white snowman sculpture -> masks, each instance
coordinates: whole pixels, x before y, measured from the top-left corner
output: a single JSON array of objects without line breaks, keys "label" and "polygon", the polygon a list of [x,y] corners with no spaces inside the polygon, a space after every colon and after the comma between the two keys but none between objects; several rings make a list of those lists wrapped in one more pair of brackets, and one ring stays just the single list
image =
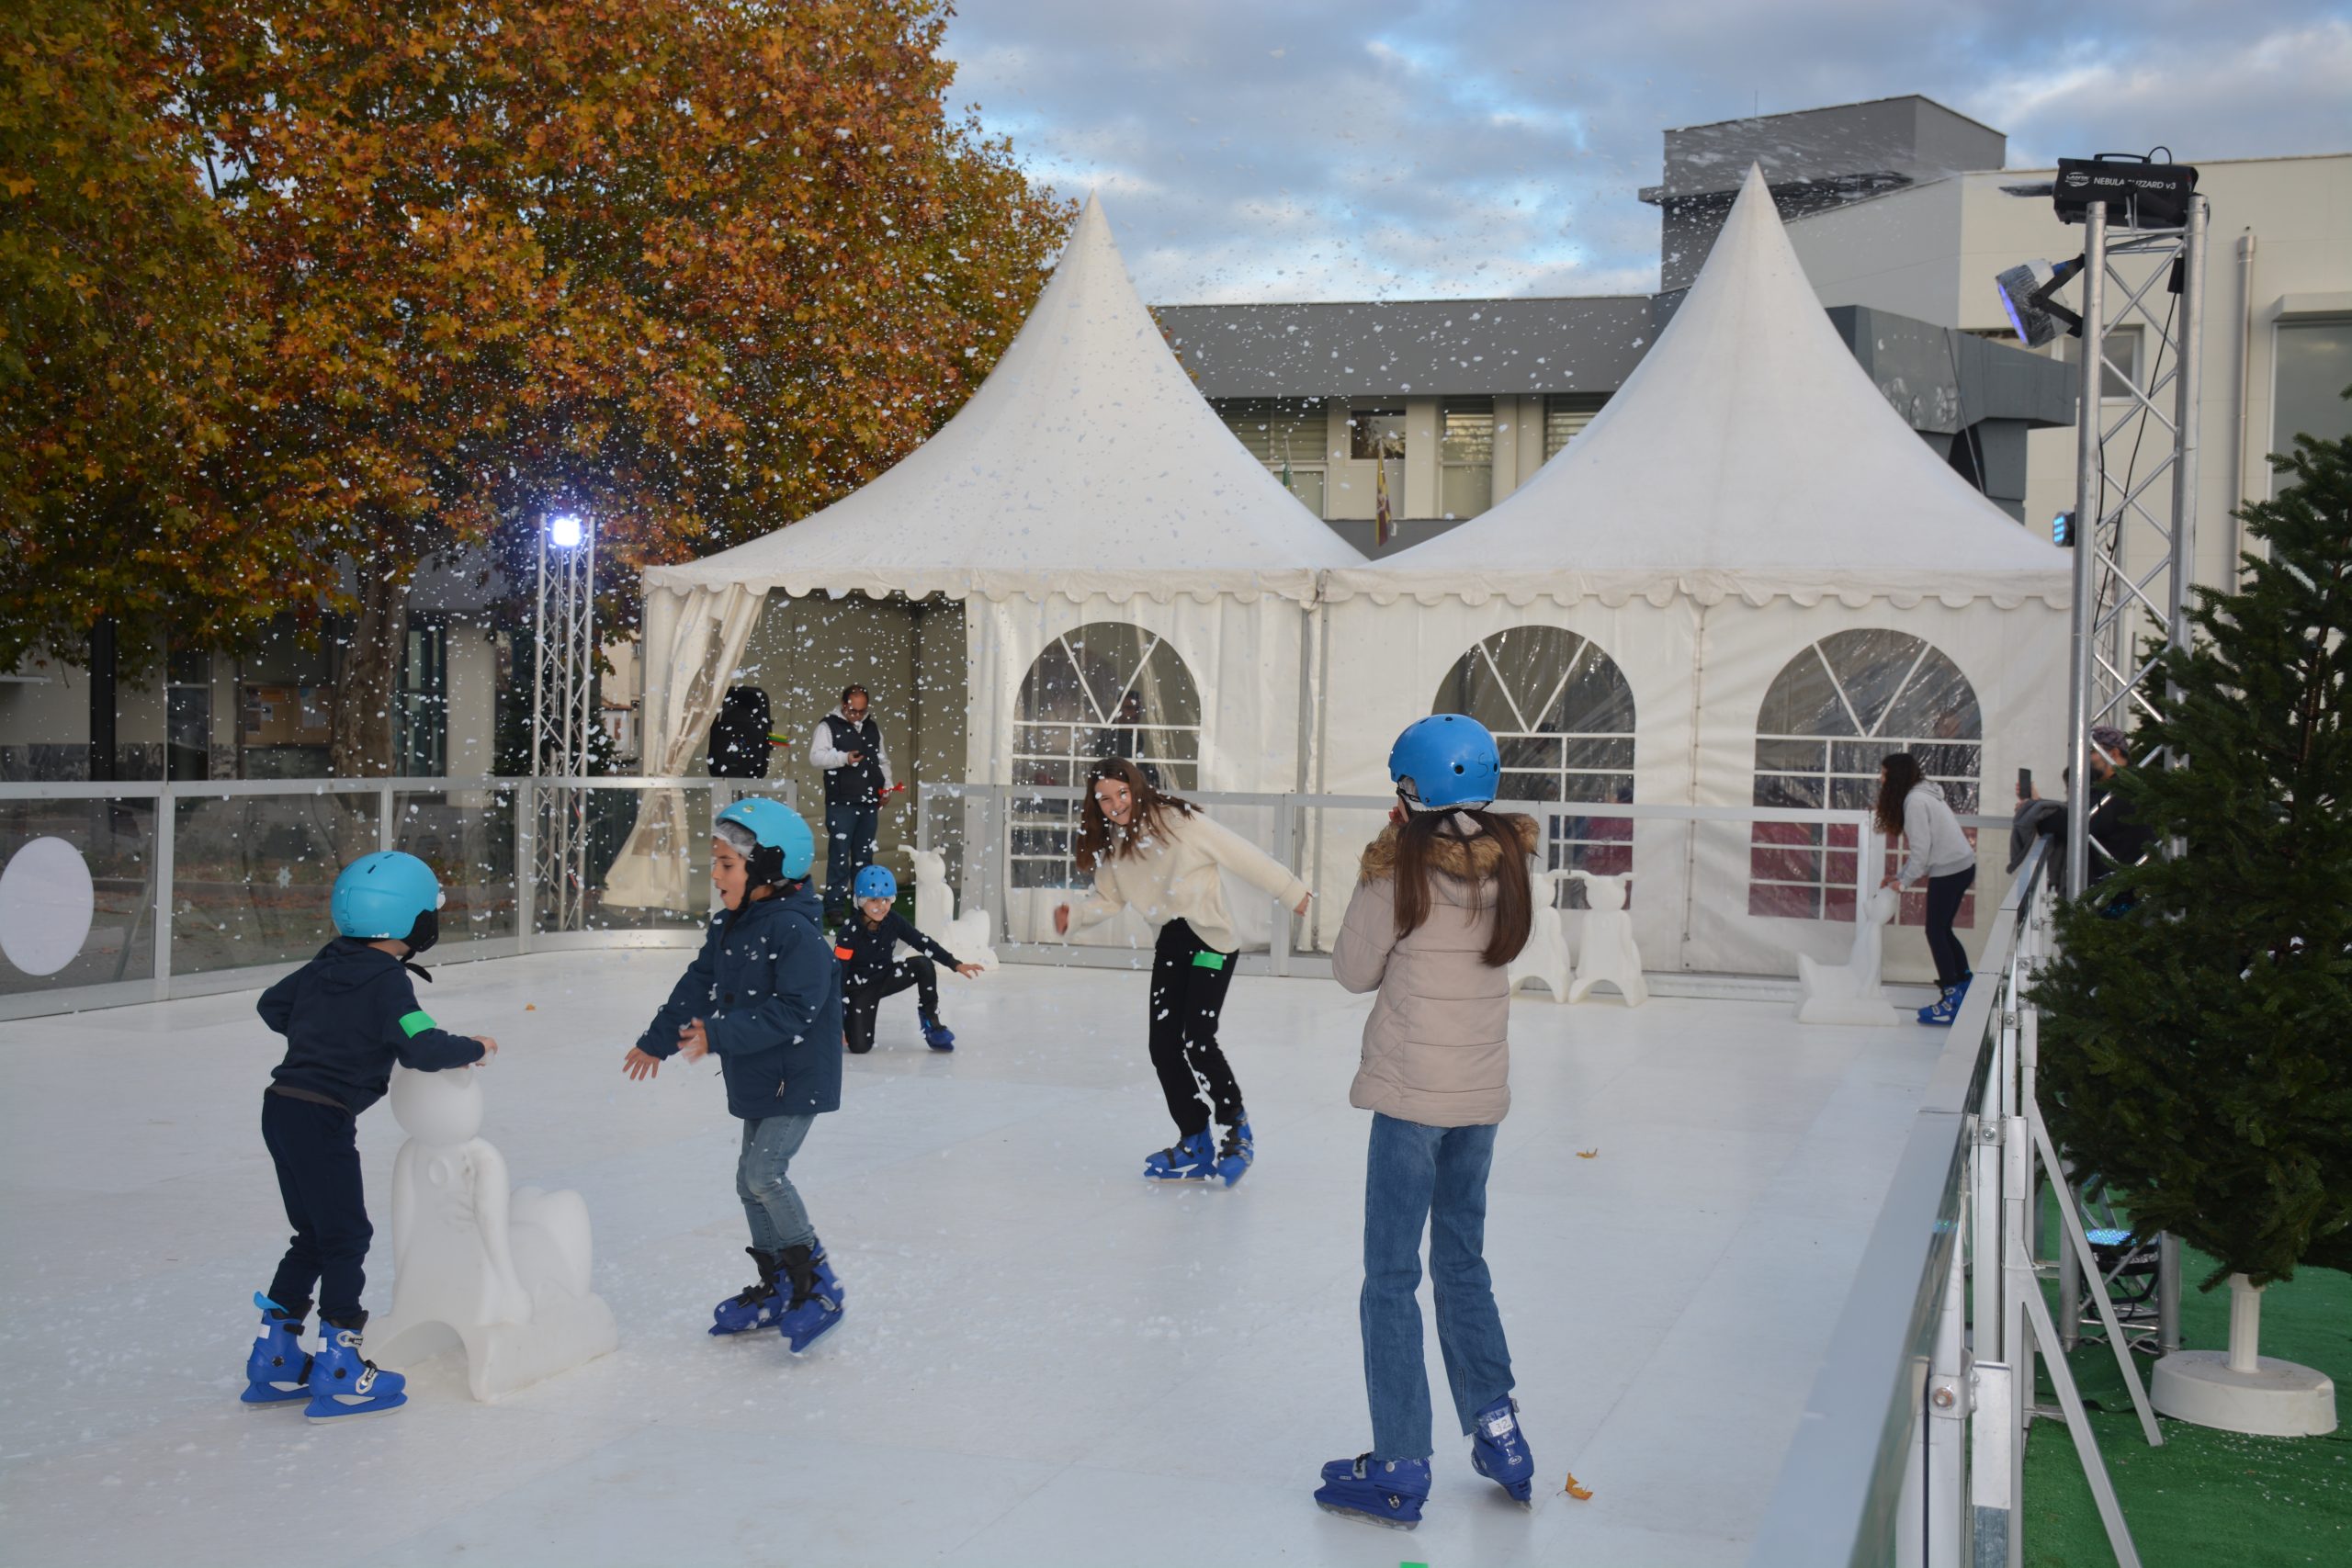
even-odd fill
[{"label": "white snowman sculpture", "polygon": [[910,848],[907,852],[912,863],[916,890],[916,928],[962,960],[989,970],[998,966],[999,959],[990,942],[990,919],[986,910],[970,910],[959,916],[956,909],[956,897],[947,881],[944,857],[940,852]]},{"label": "white snowman sculpture", "polygon": [[1544,870],[1539,856],[1529,855],[1532,913],[1529,938],[1520,953],[1506,967],[1507,989],[1515,994],[1528,980],[1541,981],[1554,1003],[1568,1001],[1573,965],[1562,914],[1556,904],[1557,885],[1575,874],[1567,870]]},{"label": "white snowman sculpture", "polygon": [[1577,869],[1567,874],[1584,885],[1588,908],[1581,932],[1581,953],[1567,1000],[1582,1001],[1596,985],[1612,986],[1628,1008],[1645,1004],[1649,997],[1643,964],[1627,908],[1631,873],[1605,875]]},{"label": "white snowman sculpture", "polygon": [[392,1310],[368,1335],[370,1351],[389,1364],[431,1355],[455,1339],[465,1350],[472,1396],[485,1403],[605,1354],[617,1346],[617,1328],[610,1309],[591,1289],[592,1241],[589,1215],[578,1191],[525,1189],[510,1193],[506,1163],[496,1148],[478,1136],[483,1117],[482,1074],[469,1068],[422,1073],[400,1066],[393,1074],[389,1096],[394,1117],[408,1136],[395,1157],[390,1212],[396,1277]]},{"label": "white snowman sculpture", "polygon": [[1883,931],[1900,908],[1898,896],[1893,889],[1882,887],[1872,892],[1860,919],[1857,919],[1855,938],[1848,964],[1841,966],[1822,964],[1801,953],[1797,956],[1801,993],[1795,1019],[1808,1024],[1873,1026],[1900,1022],[1899,1011],[1886,999],[1882,987]]}]

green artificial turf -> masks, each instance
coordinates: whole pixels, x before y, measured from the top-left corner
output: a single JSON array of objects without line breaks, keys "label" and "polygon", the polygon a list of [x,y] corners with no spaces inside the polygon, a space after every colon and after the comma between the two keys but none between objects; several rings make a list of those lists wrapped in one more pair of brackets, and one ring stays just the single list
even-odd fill
[{"label": "green artificial turf", "polygon": [[[2264,1292],[2260,1353],[2319,1369],[2337,1385],[2340,1426],[2328,1436],[2297,1439],[2249,1437],[2158,1416],[2165,1446],[2147,1447],[2112,1354],[2104,1344],[2083,1342],[2068,1359],[2134,1541],[2145,1568],[2276,1568],[2352,1564],[2352,1275],[2312,1267]],[[2032,1568],[2107,1568],[2114,1562],[2071,1435],[2061,1421],[2033,1423],[2025,1461],[2024,1561]],[[2192,1250],[2183,1257],[2182,1337],[2187,1348],[2226,1348],[2229,1292],[2224,1283],[2207,1292],[2196,1288],[2215,1264]],[[2056,1397],[2043,1369],[2038,1404],[2054,1409]],[[2143,1384],[2151,1361],[2140,1357]]]}]

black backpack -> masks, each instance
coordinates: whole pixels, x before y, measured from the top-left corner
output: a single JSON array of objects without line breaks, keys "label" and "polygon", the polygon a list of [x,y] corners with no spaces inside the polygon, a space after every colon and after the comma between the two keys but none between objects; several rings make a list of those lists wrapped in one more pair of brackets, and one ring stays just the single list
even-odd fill
[{"label": "black backpack", "polygon": [[709,776],[716,778],[765,778],[769,773],[771,711],[768,697],[761,688],[741,685],[729,687],[710,729],[707,759]]}]

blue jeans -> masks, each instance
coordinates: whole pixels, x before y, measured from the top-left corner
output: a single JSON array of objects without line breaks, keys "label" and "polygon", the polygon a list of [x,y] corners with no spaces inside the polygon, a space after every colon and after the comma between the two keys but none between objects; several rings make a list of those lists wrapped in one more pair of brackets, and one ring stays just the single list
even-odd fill
[{"label": "blue jeans", "polygon": [[772,1116],[745,1122],[737,1178],[738,1194],[743,1204],[753,1246],[763,1251],[780,1252],[792,1246],[811,1245],[816,1238],[806,1208],[787,1175],[789,1162],[801,1146],[814,1120],[813,1114]]},{"label": "blue jeans", "polygon": [[1360,1312],[1375,1459],[1427,1460],[1432,1452],[1431,1412],[1423,1356],[1422,1322],[1416,1293],[1420,1278],[1420,1247],[1425,1223],[1430,1232],[1430,1268],[1441,1349],[1462,1431],[1468,1433],[1477,1412],[1510,1392],[1513,1385],[1507,1346],[1482,1251],[1487,1183],[1497,1127],[1492,1124],[1447,1128],[1430,1127],[1374,1113],[1370,1138],[1365,1201],[1364,1269]]},{"label": "blue jeans", "polygon": [[856,872],[875,861],[878,810],[874,805],[842,804],[826,806],[827,854],[824,907],[829,916],[845,912],[850,905],[852,886]]}]

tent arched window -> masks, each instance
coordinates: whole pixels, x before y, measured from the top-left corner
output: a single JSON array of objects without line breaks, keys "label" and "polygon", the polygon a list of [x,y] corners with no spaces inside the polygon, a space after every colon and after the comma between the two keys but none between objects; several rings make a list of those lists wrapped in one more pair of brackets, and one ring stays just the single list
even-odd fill
[{"label": "tent arched window", "polygon": [[[1157,634],[1127,623],[1098,621],[1055,637],[1029,667],[1018,693],[1011,778],[1014,784],[1083,786],[1089,763],[1105,757],[1129,757],[1159,785],[1171,791],[1198,789],[1202,708],[1197,683],[1179,653]],[[1015,800],[1011,829],[1011,883],[1015,887],[1064,886],[1079,883],[1070,857],[1077,803],[1059,799]]]},{"label": "tent arched window", "polygon": [[[1878,763],[1891,752],[1910,750],[1958,814],[1968,816],[1978,809],[1983,716],[1973,686],[1951,659],[1918,637],[1885,628],[1837,632],[1808,647],[1784,667],[1768,691],[1758,719],[1753,803],[1758,807],[1870,810],[1876,797]],[[1857,835],[1851,827],[1759,821],[1752,832],[1748,905],[1751,915],[1851,921],[1855,913]],[[1902,923],[1923,923],[1924,898],[1915,891],[1904,899]],[[1963,908],[1961,923],[1973,923],[1971,908]]]},{"label": "tent arched window", "polygon": [[[1467,713],[1495,732],[1502,760],[1504,797],[1522,800],[1626,804],[1633,801],[1635,713],[1631,685],[1615,661],[1589,639],[1558,626],[1524,625],[1486,637],[1458,660],[1441,685],[1432,710]],[[1546,864],[1614,875],[1633,869],[1630,819],[1566,814],[1546,814]],[[1571,884],[1566,907],[1583,908],[1582,887]]]}]

